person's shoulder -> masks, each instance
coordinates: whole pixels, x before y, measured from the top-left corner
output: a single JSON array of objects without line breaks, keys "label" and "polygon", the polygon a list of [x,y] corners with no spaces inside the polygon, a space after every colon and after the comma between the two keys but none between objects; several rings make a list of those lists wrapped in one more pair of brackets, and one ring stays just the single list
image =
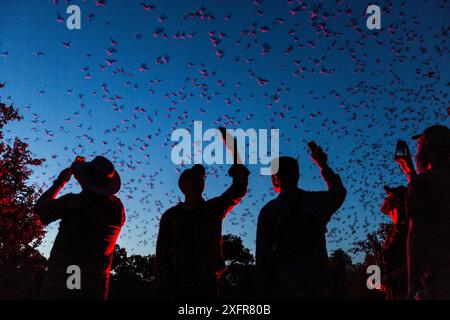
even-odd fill
[{"label": "person's shoulder", "polygon": [[125,223],[126,217],[125,212],[125,208],[120,198],[114,195],[110,197],[109,198],[110,208],[115,212],[117,219],[120,219],[120,224],[122,227]]},{"label": "person's shoulder", "polygon": [[[114,195],[108,198],[109,205],[109,209],[110,208],[116,212],[121,214],[123,216],[125,215],[125,208],[123,203],[120,198]],[[122,220],[124,220],[124,216],[123,218],[122,216]]]},{"label": "person's shoulder", "polygon": [[111,201],[118,206],[124,207],[123,203],[120,198],[115,195],[114,195],[110,197]]},{"label": "person's shoulder", "polygon": [[178,204],[168,209],[161,215],[161,219],[171,219],[175,218],[179,215],[181,211],[182,205],[183,204],[179,203]]},{"label": "person's shoulder", "polygon": [[280,201],[278,197],[275,198],[269,201],[261,208],[260,212],[260,216],[263,216],[270,215],[278,205],[279,201]]}]

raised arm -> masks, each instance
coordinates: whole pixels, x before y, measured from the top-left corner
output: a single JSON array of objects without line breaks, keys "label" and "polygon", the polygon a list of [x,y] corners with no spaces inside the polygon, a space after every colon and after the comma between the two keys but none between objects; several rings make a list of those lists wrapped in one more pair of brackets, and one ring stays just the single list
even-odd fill
[{"label": "raised arm", "polygon": [[339,175],[337,174],[327,165],[321,169],[321,174],[328,188],[328,206],[330,213],[330,215],[339,209],[343,203],[345,199],[346,195],[346,190]]},{"label": "raised arm", "polygon": [[246,195],[247,191],[249,170],[245,166],[241,164],[233,164],[230,168],[228,172],[232,179],[232,185],[220,196],[212,200],[217,202],[221,208],[222,220],[233,208],[233,207],[240,203],[241,199]]},{"label": "raised arm", "polygon": [[395,158],[394,160],[400,167],[407,177],[408,183],[410,183],[417,175],[412,159],[409,148],[406,144],[406,153],[407,153],[405,157]]},{"label": "raised arm", "polygon": [[61,218],[62,210],[63,212],[64,201],[61,201],[61,199],[56,199],[57,196],[66,183],[70,180],[72,173],[71,168],[66,168],[60,173],[58,177],[50,188],[44,192],[41,196],[37,201],[35,205],[35,210],[41,220],[43,224],[48,224],[56,220]]},{"label": "raised arm", "polygon": [[317,147],[311,151],[311,158],[321,170],[321,174],[329,190],[325,192],[319,192],[316,194],[322,198],[321,204],[324,209],[322,213],[324,215],[323,219],[329,219],[333,213],[337,211],[343,203],[345,199],[346,195],[346,190],[339,175],[338,175],[329,167],[328,162],[328,158],[326,154],[321,147]]}]

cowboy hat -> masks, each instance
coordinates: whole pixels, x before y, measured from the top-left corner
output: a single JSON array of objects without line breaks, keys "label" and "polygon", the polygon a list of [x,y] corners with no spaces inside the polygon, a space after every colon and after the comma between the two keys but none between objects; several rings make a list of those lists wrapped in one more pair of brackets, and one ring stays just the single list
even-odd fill
[{"label": "cowboy hat", "polygon": [[72,168],[74,176],[84,188],[86,188],[95,193],[101,195],[108,196],[116,194],[120,190],[121,184],[121,180],[119,175],[111,161],[102,156],[97,156],[90,162],[73,162]]}]

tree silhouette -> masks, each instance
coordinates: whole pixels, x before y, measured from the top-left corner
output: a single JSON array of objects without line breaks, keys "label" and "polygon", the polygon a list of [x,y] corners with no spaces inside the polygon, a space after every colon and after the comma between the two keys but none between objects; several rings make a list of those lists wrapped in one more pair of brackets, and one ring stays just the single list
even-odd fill
[{"label": "tree silhouette", "polygon": [[[385,295],[381,292],[376,290],[368,290],[365,284],[368,276],[366,272],[369,265],[380,265],[381,261],[380,259],[384,242],[392,226],[390,223],[381,223],[376,231],[367,234],[366,239],[354,243],[354,247],[349,251],[355,254],[364,254],[364,258],[363,263],[359,263],[355,265],[355,274],[354,283],[359,284],[358,288],[354,289],[356,297],[360,299],[384,299]],[[359,286],[364,283],[363,287]]]},{"label": "tree silhouette", "polygon": [[241,238],[238,236],[230,234],[223,235],[223,252],[225,261],[227,265],[227,271],[221,276],[219,284],[220,285],[221,297],[228,299],[251,299],[255,297],[255,260],[249,249],[244,246]]},{"label": "tree silhouette", "polygon": [[336,249],[330,256],[330,264],[333,294],[336,298],[340,299],[344,299],[348,298],[351,294],[350,288],[354,278],[353,277],[355,270],[351,257],[348,253],[341,249]]},{"label": "tree silhouette", "polygon": [[142,255],[134,255],[128,256],[126,249],[122,248],[117,244],[115,248],[113,261],[111,271],[111,275],[109,295],[109,300],[120,299],[150,299],[154,297],[154,274],[153,272],[155,257],[154,255],[140,256]]},{"label": "tree silhouette", "polygon": [[333,298],[339,300],[353,300],[358,299],[371,300],[375,300],[383,298],[383,295],[379,293],[381,292],[369,290],[366,285],[366,281],[369,275],[366,272],[365,264],[359,264],[361,263],[354,264],[350,255],[345,251],[341,249],[337,249],[329,256],[333,294]]},{"label": "tree silhouette", "polygon": [[379,257],[382,251],[383,247],[384,241],[388,235],[389,231],[392,227],[392,224],[388,223],[381,223],[379,227],[376,231],[369,233],[364,240],[355,242],[351,252],[355,254],[364,254],[364,264],[368,265],[379,264]]},{"label": "tree silhouette", "polygon": [[37,186],[29,184],[29,178],[32,173],[31,166],[41,166],[42,160],[34,158],[28,149],[28,145],[16,137],[11,145],[6,142],[3,129],[10,121],[20,121],[22,118],[14,107],[5,105],[0,98],[0,204],[1,208],[0,215],[0,298],[7,299],[14,299],[29,298],[35,293],[35,287],[39,285],[39,278],[42,274],[45,267],[45,259],[37,249],[41,242],[44,235],[44,229],[39,219],[32,209],[38,194]]},{"label": "tree silhouette", "polygon": [[228,266],[236,264],[242,264],[246,265],[254,263],[254,258],[249,249],[244,247],[242,240],[239,236],[234,235],[230,234],[223,235],[223,253],[225,261]]}]

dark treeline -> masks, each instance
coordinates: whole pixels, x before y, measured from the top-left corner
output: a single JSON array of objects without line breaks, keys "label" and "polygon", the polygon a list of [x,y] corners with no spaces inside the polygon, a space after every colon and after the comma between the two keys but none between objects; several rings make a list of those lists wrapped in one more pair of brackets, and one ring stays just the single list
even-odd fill
[{"label": "dark treeline", "polygon": [[[366,286],[367,275],[366,270],[375,258],[375,254],[381,250],[384,236],[385,225],[381,225],[379,230],[368,235],[367,239],[356,243],[350,251],[364,255],[364,261],[360,263],[353,262],[351,255],[342,249],[334,250],[330,256],[330,267],[333,280],[333,294],[336,299],[349,299],[380,300],[384,299],[384,294],[376,290],[369,291]],[[143,256],[139,255],[128,255],[126,249],[116,246],[111,275],[109,299],[158,299],[155,286],[156,285],[153,267],[155,259],[154,255]],[[224,256],[227,266],[227,270],[219,279],[219,291],[222,299],[257,299],[255,276],[255,260],[249,249],[244,246],[240,237],[230,234],[223,236],[224,241],[223,246]]]}]

